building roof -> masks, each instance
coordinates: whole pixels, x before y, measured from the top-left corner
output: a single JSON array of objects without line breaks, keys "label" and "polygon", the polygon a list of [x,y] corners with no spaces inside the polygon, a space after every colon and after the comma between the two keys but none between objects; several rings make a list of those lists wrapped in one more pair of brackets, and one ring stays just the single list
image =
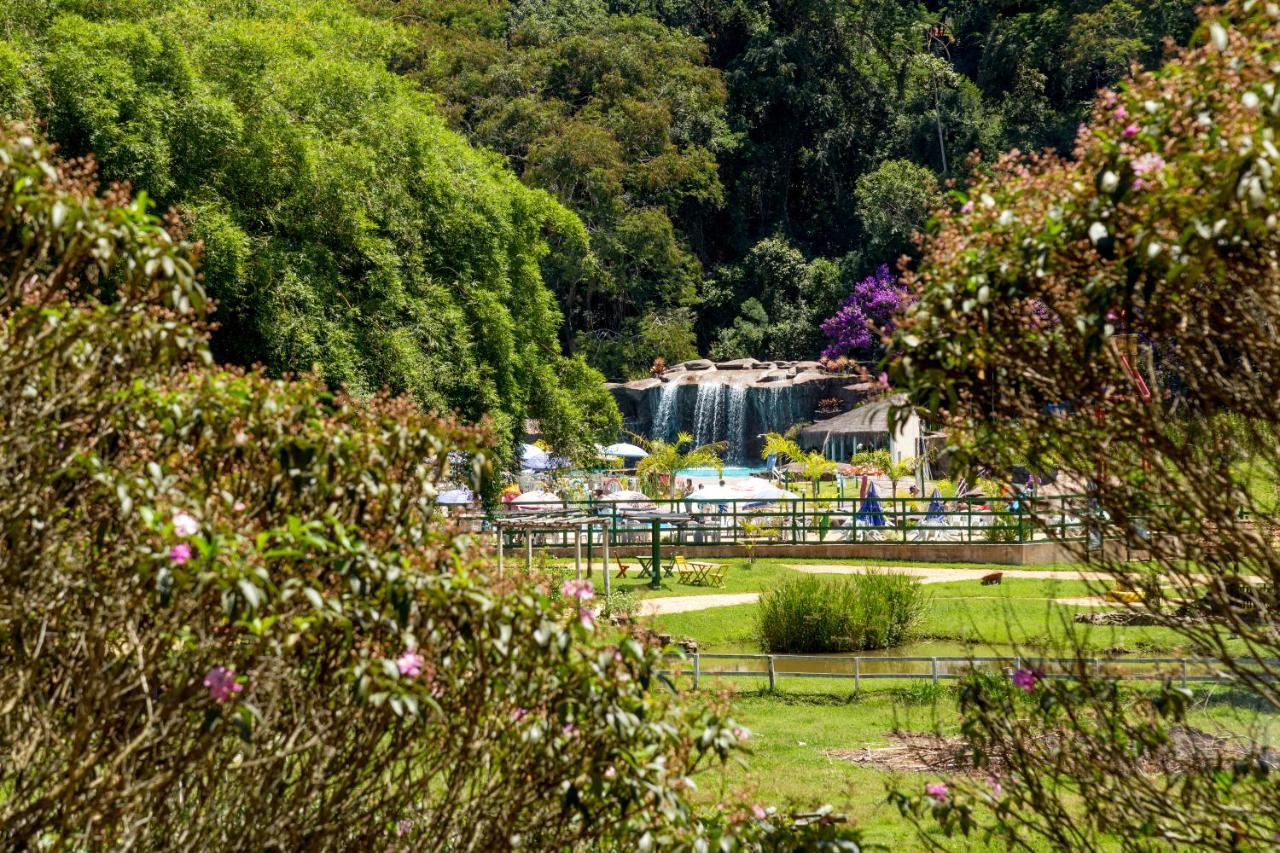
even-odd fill
[{"label": "building roof", "polygon": [[863,435],[871,433],[889,433],[889,414],[891,407],[905,403],[905,398],[902,394],[876,400],[857,407],[852,410],[818,422],[804,428],[801,432],[802,437],[811,441],[820,441],[830,435]]}]

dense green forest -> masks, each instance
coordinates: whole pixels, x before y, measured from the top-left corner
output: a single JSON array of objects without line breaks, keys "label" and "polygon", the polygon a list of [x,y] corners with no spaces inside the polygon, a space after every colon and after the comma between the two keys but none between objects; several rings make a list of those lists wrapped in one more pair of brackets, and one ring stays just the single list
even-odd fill
[{"label": "dense green forest", "polygon": [[591,239],[591,260],[563,259],[545,270],[567,316],[562,339],[611,376],[643,375],[658,354],[672,360],[708,352],[718,357],[811,358],[823,347],[819,327],[857,280],[912,249],[911,237],[949,179],[965,179],[975,149],[988,158],[1010,148],[1068,150],[1095,92],[1127,74],[1131,62],[1154,63],[1166,38],[1184,43],[1194,26],[1193,3],[1186,0],[1076,0],[914,3],[891,0],[417,0],[366,0],[368,9],[404,24],[414,40],[396,68],[438,94],[448,121],[476,143],[500,152],[526,183],[546,189],[581,216]]},{"label": "dense green forest", "polygon": [[353,4],[300,0],[3,0],[0,4],[0,111],[43,124],[64,155],[94,154],[106,179],[128,181],[162,208],[174,207],[205,246],[205,286],[218,303],[215,353],[224,359],[322,375],[364,393],[387,387],[472,419],[491,414],[504,435],[518,438],[523,417],[537,417],[551,442],[579,452],[617,430],[617,414],[600,378],[644,375],[655,357],[814,357],[822,347],[821,320],[832,314],[857,280],[913,248],[911,236],[947,187],[1002,150],[1069,147],[1095,90],[1160,57],[1163,40],[1186,41],[1195,22],[1189,0],[980,0],[913,3],[890,0],[363,0]]}]

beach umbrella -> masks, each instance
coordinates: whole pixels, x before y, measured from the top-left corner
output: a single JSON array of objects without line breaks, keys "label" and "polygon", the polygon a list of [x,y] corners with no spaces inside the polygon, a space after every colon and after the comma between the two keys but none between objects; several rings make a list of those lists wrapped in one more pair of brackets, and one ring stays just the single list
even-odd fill
[{"label": "beach umbrella", "polygon": [[550,467],[550,457],[548,453],[534,445],[525,443],[522,447],[521,462],[523,468],[529,470],[544,470]]},{"label": "beach umbrella", "polygon": [[437,496],[437,504],[452,505],[459,505],[468,504],[474,501],[474,496],[470,489],[463,487],[444,491]]},{"label": "beach umbrella", "polygon": [[547,491],[535,490],[523,494],[512,500],[511,504],[522,510],[533,511],[563,509],[563,504],[558,495]]},{"label": "beach umbrella", "polygon": [[796,493],[786,490],[757,478],[752,478],[745,483],[738,486],[739,490],[743,492],[744,496],[759,501],[773,501],[787,499],[795,499],[799,497]]},{"label": "beach umbrella", "polygon": [[877,494],[874,483],[870,483],[861,507],[857,514],[858,521],[865,526],[878,527],[883,527],[887,525]]},{"label": "beach umbrella", "polygon": [[726,486],[712,486],[707,488],[696,490],[685,497],[684,501],[699,502],[723,502],[748,499],[753,496],[737,489],[731,489]]},{"label": "beach umbrella", "polygon": [[561,457],[554,457],[535,445],[525,443],[522,447],[521,463],[523,469],[538,471],[569,467],[569,462]]},{"label": "beach umbrella", "polygon": [[601,452],[602,456],[609,456],[620,457],[624,459],[642,459],[648,457],[649,453],[643,449],[633,444],[622,442],[624,443],[616,443],[603,448]]},{"label": "beach umbrella", "polygon": [[601,497],[601,501],[615,503],[621,508],[638,508],[654,506],[653,500],[642,492],[631,490],[621,490]]},{"label": "beach umbrella", "polygon": [[940,493],[936,486],[931,495],[924,521],[927,523],[945,523],[944,508]]}]

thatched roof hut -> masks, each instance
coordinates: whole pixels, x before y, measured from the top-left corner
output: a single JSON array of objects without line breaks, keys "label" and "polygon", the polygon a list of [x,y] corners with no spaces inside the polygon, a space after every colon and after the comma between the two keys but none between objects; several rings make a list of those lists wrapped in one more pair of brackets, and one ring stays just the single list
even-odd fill
[{"label": "thatched roof hut", "polygon": [[900,423],[896,432],[890,432],[889,414],[892,407],[905,403],[905,396],[895,395],[870,402],[846,412],[813,424],[800,431],[799,442],[805,450],[821,450],[827,458],[846,461],[859,450],[888,449],[895,460],[919,454],[920,423],[914,415],[909,416],[904,423]]}]

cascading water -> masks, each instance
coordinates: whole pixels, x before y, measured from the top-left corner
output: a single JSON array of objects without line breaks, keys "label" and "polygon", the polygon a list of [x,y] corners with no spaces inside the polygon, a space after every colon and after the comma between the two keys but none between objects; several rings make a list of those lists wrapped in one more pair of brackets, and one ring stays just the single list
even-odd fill
[{"label": "cascading water", "polygon": [[779,385],[760,390],[756,397],[758,417],[766,432],[783,432],[798,420],[803,419],[803,413],[796,411],[797,395],[793,386],[787,385]]},{"label": "cascading water", "polygon": [[698,387],[695,406],[693,431],[695,446],[710,444],[720,440],[724,433],[725,415],[725,406],[722,405],[725,398],[726,385],[719,383],[700,383]]},{"label": "cascading water", "polygon": [[667,383],[662,387],[656,414],[653,419],[652,438],[669,441],[673,440],[678,431],[677,414],[677,408],[678,384],[673,381]]},{"label": "cascading water", "polygon": [[746,385],[729,385],[727,389],[727,428],[726,439],[728,443],[727,461],[733,465],[741,465],[746,463],[745,455],[747,422],[747,404],[748,398]]},{"label": "cascading water", "polygon": [[635,417],[646,437],[671,442],[682,432],[689,433],[697,445],[726,442],[725,463],[731,465],[759,465],[760,434],[771,432],[784,433],[796,423],[811,420],[816,399],[828,390],[809,382],[799,386],[785,379],[763,382],[757,376],[757,371],[720,372],[710,369],[696,376],[678,375],[660,385],[644,389],[644,407]]}]

